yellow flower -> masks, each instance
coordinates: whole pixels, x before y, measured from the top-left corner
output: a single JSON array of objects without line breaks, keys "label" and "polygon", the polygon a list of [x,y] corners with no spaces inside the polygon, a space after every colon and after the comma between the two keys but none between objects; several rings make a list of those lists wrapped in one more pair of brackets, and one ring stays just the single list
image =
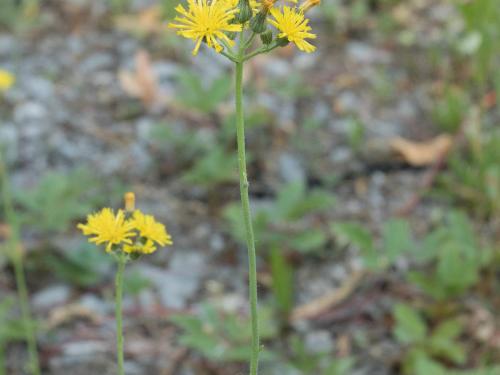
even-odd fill
[{"label": "yellow flower", "polygon": [[111,208],[103,208],[100,212],[93,214],[87,216],[87,224],[78,224],[78,228],[82,230],[83,234],[87,236],[96,236],[89,239],[89,242],[93,242],[98,245],[106,243],[106,251],[110,253],[113,245],[126,244],[131,244],[132,242],[130,238],[134,236],[134,226],[131,222],[126,220],[124,212],[122,210],[118,210],[116,216]]},{"label": "yellow flower", "polygon": [[148,240],[144,243],[137,242],[132,245],[127,245],[126,243],[123,247],[123,251],[130,254],[135,253],[150,254],[156,251],[156,247],[153,241],[152,240]]},{"label": "yellow flower", "polygon": [[10,73],[7,71],[0,69],[0,91],[6,91],[12,87],[12,86],[15,82],[15,76]]},{"label": "yellow flower", "polygon": [[238,24],[231,24],[238,9],[232,6],[225,0],[188,0],[188,7],[187,11],[182,5],[177,5],[176,10],[182,17],[176,16],[174,22],[169,24],[169,27],[179,29],[177,33],[183,37],[195,40],[196,44],[192,54],[195,56],[198,52],[201,44],[204,40],[208,46],[220,52],[225,48],[220,43],[225,43],[232,46],[234,43],[227,35],[228,32],[236,32],[241,31],[242,26]]},{"label": "yellow flower", "polygon": [[132,217],[131,222],[134,228],[139,231],[139,236],[146,239],[146,243],[142,252],[147,253],[155,252],[156,248],[154,242],[162,246],[169,245],[173,244],[171,237],[167,232],[164,225],[158,222],[156,222],[153,216],[143,214],[141,211],[137,210],[133,214],[133,219]]},{"label": "yellow flower", "polygon": [[279,38],[286,38],[291,42],[295,43],[299,49],[305,52],[310,53],[314,51],[316,47],[309,43],[306,39],[315,39],[317,35],[310,33],[311,28],[308,24],[309,20],[305,18],[304,13],[284,5],[282,10],[275,8],[271,8],[271,15],[275,18],[268,21],[280,31],[278,35]]},{"label": "yellow flower", "polygon": [[320,4],[321,2],[321,0],[305,0],[300,7],[300,10],[304,13],[305,13],[312,8]]}]

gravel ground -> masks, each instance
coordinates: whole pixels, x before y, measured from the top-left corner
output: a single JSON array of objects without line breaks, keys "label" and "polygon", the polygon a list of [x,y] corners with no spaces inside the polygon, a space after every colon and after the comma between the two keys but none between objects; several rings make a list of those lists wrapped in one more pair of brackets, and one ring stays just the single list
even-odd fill
[{"label": "gravel ground", "polygon": [[[175,99],[178,88],[177,73],[186,68],[205,77],[208,84],[216,76],[230,72],[226,61],[206,50],[196,59],[185,58],[188,47],[163,47],[162,37],[137,38],[112,26],[110,14],[101,1],[51,0],[44,10],[44,24],[38,29],[20,34],[0,33],[0,67],[13,71],[19,79],[1,106],[0,140],[5,141],[12,182],[16,189],[32,187],[49,169],[68,174],[80,167],[86,167],[95,179],[110,187],[115,181],[137,192],[141,207],[166,222],[176,246],[130,266],[151,283],[151,287],[125,299],[127,374],[193,375],[198,374],[234,374],[245,369],[209,363],[177,343],[177,330],[165,320],[171,313],[196,311],[204,300],[211,299],[228,310],[246,311],[246,253],[230,236],[220,210],[227,200],[237,200],[237,186],[232,182],[219,187],[225,199],[202,187],[189,185],[177,177],[184,167],[171,145],[160,142],[151,134],[159,122],[178,129],[199,129],[199,136],[213,139],[232,102],[225,103],[212,114],[187,113],[169,101],[147,107],[125,92],[118,77],[120,70],[134,70],[134,57],[141,49],[149,52],[159,91]],[[325,214],[325,220],[360,220],[375,230],[410,200],[427,171],[406,166],[390,152],[388,141],[397,136],[423,140],[436,133],[428,114],[432,105],[433,67],[420,68],[425,56],[413,58],[405,48],[370,34],[370,29],[360,32],[335,29],[316,13],[319,49],[315,54],[301,55],[288,48],[255,60],[247,66],[246,79],[257,89],[248,94],[248,106],[268,111],[272,125],[249,130],[248,143],[254,157],[250,170],[254,206],[265,205],[284,182],[305,181],[310,187],[321,187],[337,196],[335,208]],[[114,374],[114,326],[112,296],[112,273],[109,266],[103,266],[104,283],[97,288],[79,288],[35,271],[28,274],[35,314],[45,324],[39,339],[45,374]],[[346,337],[362,332],[367,345],[351,344],[360,361],[352,375],[395,375],[394,364],[401,349],[392,341],[385,322],[393,297],[383,291],[384,279],[374,279],[365,284],[340,309],[317,320],[293,323],[308,347],[341,350]],[[361,266],[359,256],[353,249],[342,249],[331,240],[326,253],[300,258],[296,276],[296,304],[303,304],[338,287]],[[426,199],[411,213],[410,222],[417,233],[425,230],[437,204]],[[77,243],[75,231],[51,236],[50,245],[57,253],[70,252]],[[11,346],[8,355],[11,375],[21,374],[26,354],[21,346]],[[41,234],[26,233],[27,250],[33,254],[48,245]],[[432,33],[451,11],[442,4],[435,4],[436,15],[425,32]],[[358,149],[351,147],[353,118],[366,126]],[[1,275],[0,295],[11,294],[12,280]],[[278,87],[296,79],[297,96]],[[261,264],[263,298],[268,295],[265,267]],[[389,279],[409,266],[402,261]],[[146,2],[134,1],[134,7],[139,10]],[[321,126],[306,128],[303,124],[316,122]],[[414,27],[417,32],[423,27],[417,18]]]}]

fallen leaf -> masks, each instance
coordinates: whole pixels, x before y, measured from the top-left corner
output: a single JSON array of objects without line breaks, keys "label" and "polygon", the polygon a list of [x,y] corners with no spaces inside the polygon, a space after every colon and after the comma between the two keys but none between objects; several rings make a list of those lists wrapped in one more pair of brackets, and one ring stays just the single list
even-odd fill
[{"label": "fallen leaf", "polygon": [[364,275],[364,271],[355,271],[340,287],[320,297],[294,309],[290,319],[293,321],[313,318],[329,310],[333,307],[346,299],[356,288]]},{"label": "fallen leaf", "polygon": [[139,50],[135,57],[135,71],[120,71],[118,75],[121,85],[124,91],[131,96],[140,99],[145,105],[149,107],[161,100],[162,96],[158,86],[156,77],[152,67],[150,56],[145,50]]},{"label": "fallen leaf", "polygon": [[417,142],[404,139],[399,137],[392,139],[389,143],[392,150],[399,155],[409,164],[416,167],[431,165],[437,161],[450,150],[452,143],[452,136],[445,134],[437,136],[437,137],[425,142]]},{"label": "fallen leaf", "polygon": [[165,30],[165,25],[162,19],[163,17],[162,10],[159,5],[153,5],[141,11],[137,14],[120,16],[116,19],[115,23],[118,29],[142,36],[145,36],[153,34],[157,34]]},{"label": "fallen leaf", "polygon": [[0,239],[5,239],[5,240],[9,238],[12,232],[10,225],[4,223],[0,223]]},{"label": "fallen leaf", "polygon": [[497,103],[497,95],[495,91],[490,91],[492,92],[488,92],[483,98],[481,103],[484,109],[488,110],[494,107]]},{"label": "fallen leaf", "polygon": [[48,329],[53,329],[59,326],[67,323],[77,319],[85,319],[97,325],[102,319],[93,311],[85,307],[78,304],[70,304],[53,309],[48,319],[47,324]]}]

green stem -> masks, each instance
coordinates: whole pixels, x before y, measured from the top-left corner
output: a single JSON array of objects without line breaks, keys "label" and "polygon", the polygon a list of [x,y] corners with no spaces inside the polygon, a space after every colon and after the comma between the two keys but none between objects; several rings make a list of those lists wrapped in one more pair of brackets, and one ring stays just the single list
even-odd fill
[{"label": "green stem", "polygon": [[5,356],[6,346],[4,343],[0,342],[0,375],[5,375],[6,373],[6,365]]},{"label": "green stem", "polygon": [[124,375],[124,363],[123,334],[122,311],[123,280],[124,268],[125,270],[126,259],[124,255],[120,254],[118,257],[118,267],[115,280],[115,287],[116,291],[115,300],[115,309],[116,329],[117,351],[118,373],[120,375]]},{"label": "green stem", "polygon": [[29,372],[33,375],[41,375],[36,340],[36,334],[32,319],[31,310],[29,304],[29,297],[20,243],[19,226],[15,212],[12,203],[12,198],[10,192],[6,167],[1,158],[1,149],[0,151],[0,174],[2,181],[2,198],[6,220],[10,226],[11,230],[11,234],[9,237],[9,244],[10,252],[9,257],[13,266],[22,318],[25,331],[27,345],[29,356]]},{"label": "green stem", "polygon": [[271,51],[280,46],[276,44],[265,47],[263,47],[254,51],[251,53],[243,57],[243,61],[246,61],[258,55],[270,52]]},{"label": "green stem", "polygon": [[29,298],[23,263],[22,256],[20,253],[19,244],[15,244],[16,248],[12,250],[14,251],[13,258],[13,263],[16,282],[20,304],[22,317],[26,334],[26,338],[28,346],[28,350],[30,359],[29,368],[30,372],[34,375],[40,375],[39,361],[35,334],[31,317],[31,312],[29,304]]},{"label": "green stem", "polygon": [[259,339],[258,310],[257,278],[256,263],[256,254],[254,236],[250,210],[249,191],[249,184],[247,176],[246,161],[244,124],[243,101],[243,64],[244,49],[242,44],[239,51],[239,58],[236,64],[236,95],[237,142],[239,166],[240,192],[242,209],[245,226],[249,266],[249,293],[251,313],[252,341],[252,347],[250,365],[250,375],[257,375],[258,369],[258,360],[260,348]]}]

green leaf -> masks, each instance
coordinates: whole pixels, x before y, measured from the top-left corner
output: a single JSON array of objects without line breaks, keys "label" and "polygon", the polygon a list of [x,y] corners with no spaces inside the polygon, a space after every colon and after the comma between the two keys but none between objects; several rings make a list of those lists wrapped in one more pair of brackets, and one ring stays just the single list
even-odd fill
[{"label": "green leaf", "polygon": [[332,363],[322,372],[322,375],[351,375],[354,364],[354,358],[336,358],[332,359]]},{"label": "green leaf", "polygon": [[206,113],[212,112],[228,97],[231,87],[231,78],[226,75],[222,75],[214,80],[211,85],[203,85],[207,81],[199,75],[187,70],[181,70],[177,76],[179,85],[177,96],[178,100],[187,106]]},{"label": "green leaf", "polygon": [[403,343],[407,344],[423,342],[427,334],[427,326],[420,314],[408,305],[400,303],[396,305],[393,312],[396,322],[393,332],[397,339]]},{"label": "green leaf", "polygon": [[275,204],[277,217],[281,219],[290,219],[294,216],[294,212],[296,205],[300,203],[303,199],[306,193],[305,185],[301,182],[297,182],[295,183],[291,183],[287,185],[278,192],[277,199]]},{"label": "green leaf", "polygon": [[69,174],[52,172],[48,173],[39,181],[37,185],[29,189],[18,191],[14,191],[14,198],[16,202],[20,207],[20,217],[22,223],[46,231],[61,231],[67,229],[70,222],[89,213],[93,208],[95,201],[92,197],[92,193],[96,192],[91,188],[96,186],[94,176],[87,170],[79,169]]},{"label": "green leaf", "polygon": [[314,190],[309,193],[305,195],[295,203],[294,207],[289,211],[287,215],[289,219],[294,220],[298,219],[308,214],[321,212],[329,210],[333,205],[335,201],[334,197],[330,193],[320,190]]},{"label": "green leaf", "polygon": [[409,250],[413,247],[413,242],[408,222],[404,220],[390,220],[384,224],[382,230],[383,245],[384,253],[387,256],[389,263],[393,263],[401,254]]},{"label": "green leaf", "polygon": [[426,356],[418,356],[414,363],[414,374],[417,375],[447,375],[446,369],[443,366]]},{"label": "green leaf", "polygon": [[466,359],[466,354],[462,345],[458,342],[456,342],[456,338],[462,333],[463,329],[462,323],[457,319],[451,319],[444,322],[434,329],[430,338],[429,345],[429,349],[432,354],[452,361],[457,364],[463,364]]},{"label": "green leaf", "polygon": [[68,251],[47,254],[43,257],[43,261],[49,270],[60,279],[75,285],[86,287],[94,286],[101,282],[112,265],[113,261],[108,255],[101,251],[97,251],[94,245],[85,242],[80,245],[80,248]]},{"label": "green leaf", "polygon": [[298,250],[302,252],[308,252],[316,250],[322,248],[325,244],[327,240],[326,234],[320,229],[310,229],[294,235],[290,239],[290,243],[293,248]]},{"label": "green leaf", "polygon": [[233,182],[237,180],[237,157],[232,153],[227,153],[224,149],[217,147],[212,149],[201,158],[197,160],[193,167],[187,172],[182,177],[186,183],[208,187],[227,182]]},{"label": "green leaf", "polygon": [[286,259],[277,247],[275,247],[271,250],[270,261],[272,281],[272,290],[280,311],[285,318],[287,316],[293,306],[293,294],[294,290],[293,283],[293,267],[289,265]]},{"label": "green leaf", "polygon": [[370,232],[361,225],[357,223],[351,222],[347,222],[345,223],[335,223],[331,225],[331,229],[340,242],[346,244],[351,244],[357,247],[363,251],[373,251],[373,238]]}]

